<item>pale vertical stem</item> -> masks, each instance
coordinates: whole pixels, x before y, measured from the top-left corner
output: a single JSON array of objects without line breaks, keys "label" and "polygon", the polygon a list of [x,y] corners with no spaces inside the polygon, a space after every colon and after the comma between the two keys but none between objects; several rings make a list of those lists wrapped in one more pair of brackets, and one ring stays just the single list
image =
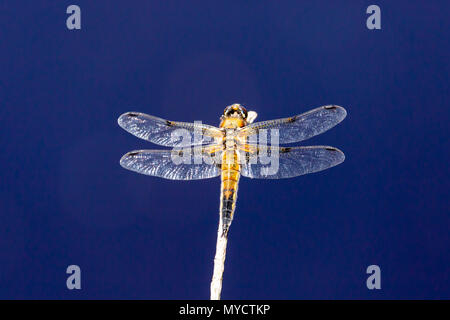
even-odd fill
[{"label": "pale vertical stem", "polygon": [[224,266],[226,255],[227,239],[227,235],[222,236],[223,232],[222,225],[222,218],[220,215],[219,222],[218,233],[217,237],[216,252],[214,260],[214,270],[212,279],[211,284],[211,289],[210,300],[220,300],[221,295]]}]

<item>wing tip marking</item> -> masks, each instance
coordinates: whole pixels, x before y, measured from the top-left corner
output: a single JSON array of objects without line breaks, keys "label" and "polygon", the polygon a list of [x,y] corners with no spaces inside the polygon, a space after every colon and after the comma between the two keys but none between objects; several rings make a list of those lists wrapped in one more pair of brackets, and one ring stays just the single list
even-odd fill
[{"label": "wing tip marking", "polygon": [[131,156],[132,157],[137,155],[141,152],[135,151],[131,151],[133,152],[129,152],[124,156]]},{"label": "wing tip marking", "polygon": [[332,110],[336,112],[340,112],[342,113],[342,117],[341,121],[346,117],[347,113],[346,109],[340,106],[336,105],[328,105],[323,108],[327,110]]}]

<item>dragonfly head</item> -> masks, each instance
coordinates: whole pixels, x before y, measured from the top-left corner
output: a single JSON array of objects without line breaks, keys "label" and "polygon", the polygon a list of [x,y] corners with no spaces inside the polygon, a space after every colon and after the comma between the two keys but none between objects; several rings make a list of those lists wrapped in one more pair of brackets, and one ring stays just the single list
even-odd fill
[{"label": "dragonfly head", "polygon": [[248,116],[248,113],[246,109],[242,105],[238,104],[233,104],[231,105],[226,107],[224,111],[224,117],[240,118],[244,120],[246,120]]}]

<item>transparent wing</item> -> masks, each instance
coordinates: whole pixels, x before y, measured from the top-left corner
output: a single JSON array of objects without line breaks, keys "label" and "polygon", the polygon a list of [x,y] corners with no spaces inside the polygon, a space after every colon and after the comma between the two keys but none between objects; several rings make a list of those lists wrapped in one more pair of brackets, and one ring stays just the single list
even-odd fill
[{"label": "transparent wing", "polygon": [[128,112],[121,115],[118,119],[118,124],[124,129],[130,133],[140,138],[162,146],[175,147],[183,147],[193,145],[200,145],[212,142],[214,138],[220,138],[224,135],[221,130],[215,127],[203,124],[170,121],[142,113],[136,112]]},{"label": "transparent wing", "polygon": [[221,156],[223,147],[219,145],[211,145],[169,150],[140,150],[129,152],[122,157],[120,161],[121,166],[129,170],[139,173],[174,180],[194,180],[211,178],[219,176],[221,172],[220,167]]},{"label": "transparent wing", "polygon": [[284,147],[246,145],[245,150],[241,150],[241,173],[244,177],[263,179],[277,179],[294,177],[327,169],[337,165],[343,162],[345,158],[344,153],[337,148],[326,146]]},{"label": "transparent wing", "polygon": [[[339,106],[330,105],[317,108],[296,116],[281,119],[259,122],[254,123],[244,127],[238,132],[238,137],[243,138],[249,137],[249,141],[256,141],[256,137],[261,133],[263,137],[267,136],[267,143],[263,144],[270,144],[272,140],[278,138],[278,144],[292,143],[302,141],[322,133],[330,129],[343,120],[346,116],[346,110]],[[274,145],[277,140],[273,140]],[[261,130],[267,130],[266,132]]]}]

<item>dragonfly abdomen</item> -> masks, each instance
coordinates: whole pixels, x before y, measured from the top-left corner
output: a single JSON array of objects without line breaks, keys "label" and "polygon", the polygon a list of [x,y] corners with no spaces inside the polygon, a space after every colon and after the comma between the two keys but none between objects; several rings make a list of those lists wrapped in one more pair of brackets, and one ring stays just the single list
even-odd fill
[{"label": "dragonfly abdomen", "polygon": [[222,228],[223,232],[222,235],[226,236],[229,228],[233,219],[237,197],[238,185],[239,180],[240,176],[240,170],[237,153],[234,151],[227,151],[223,155],[222,169],[221,198],[221,205],[220,211],[222,222]]}]

